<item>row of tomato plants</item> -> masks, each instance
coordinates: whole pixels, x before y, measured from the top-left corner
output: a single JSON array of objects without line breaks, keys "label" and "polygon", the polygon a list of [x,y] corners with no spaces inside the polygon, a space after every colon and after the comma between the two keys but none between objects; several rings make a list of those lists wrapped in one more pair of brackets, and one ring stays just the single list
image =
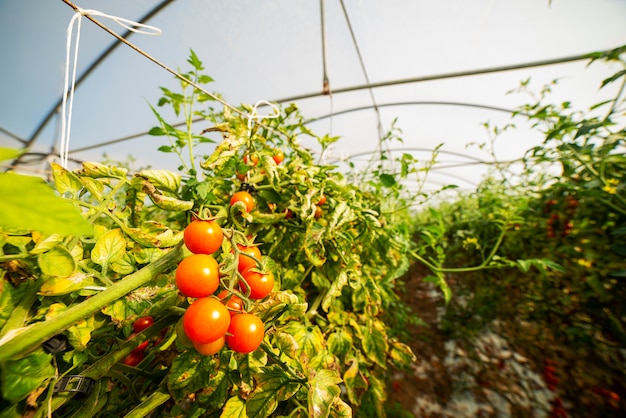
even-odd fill
[{"label": "row of tomato plants", "polygon": [[[407,365],[415,358],[407,345],[395,338],[383,320],[398,302],[394,282],[410,265],[405,250],[412,245],[405,210],[387,211],[388,206],[406,207],[395,192],[373,184],[368,187],[353,187],[335,167],[316,164],[312,153],[296,143],[304,137],[328,143],[330,137],[317,138],[306,126],[294,105],[271,117],[250,125],[250,106],[224,112],[195,106],[212,102],[206,93],[182,81],[180,94],[164,88],[160,106],[170,105],[176,115],[183,114],[188,122],[186,131],[168,124],[154,108],[159,124],[151,133],[170,142],[160,150],[181,156],[181,174],[163,170],[141,170],[133,175],[119,165],[87,163],[74,172],[53,164],[53,186],[68,204],[57,212],[80,224],[74,214],[86,220],[92,234],[69,232],[70,221],[42,226],[44,233],[32,231],[22,225],[1,226],[0,361],[3,416],[149,416],[321,416],[384,415],[385,379],[389,364]],[[198,83],[208,82],[198,57],[191,53],[189,78]],[[204,134],[194,134],[191,119],[202,115],[211,126]],[[217,144],[208,156],[192,156],[214,140]],[[191,152],[189,160],[182,158],[184,150]]]}]

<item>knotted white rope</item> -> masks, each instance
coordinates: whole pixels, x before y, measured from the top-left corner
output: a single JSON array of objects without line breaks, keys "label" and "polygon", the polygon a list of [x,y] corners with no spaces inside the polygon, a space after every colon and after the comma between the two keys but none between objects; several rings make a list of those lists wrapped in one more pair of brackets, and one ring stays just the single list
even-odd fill
[{"label": "knotted white rope", "polygon": [[[267,118],[275,118],[279,117],[280,113],[278,106],[268,101],[264,100],[259,100],[253,107],[251,112],[247,114],[248,122],[247,126],[249,133],[252,128],[253,120],[259,120]],[[267,105],[271,107],[275,112],[270,114],[264,115],[258,115],[257,110],[260,105]]]},{"label": "knotted white rope", "polygon": [[[80,38],[82,17],[86,15],[93,16],[97,16],[110,19],[126,29],[139,34],[154,36],[161,35],[161,30],[156,27],[136,22],[123,18],[106,14],[102,12],[95,10],[77,8],[68,25],[66,36],[66,59],[65,66],[64,87],[61,112],[61,133],[59,149],[59,156],[61,164],[64,168],[67,168],[73,105],[76,79],[78,53]],[[74,48],[73,61],[71,72],[71,83],[70,80],[70,55],[74,30],[76,24],[76,39]]]}]

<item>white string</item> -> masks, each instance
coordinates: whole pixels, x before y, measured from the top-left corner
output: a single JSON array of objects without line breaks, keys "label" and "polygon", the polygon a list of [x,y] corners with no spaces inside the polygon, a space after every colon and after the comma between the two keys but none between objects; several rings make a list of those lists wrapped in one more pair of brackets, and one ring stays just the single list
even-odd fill
[{"label": "white string", "polygon": [[[136,33],[152,36],[157,36],[162,34],[161,30],[156,27],[136,22],[123,18],[106,14],[96,10],[93,10],[77,8],[68,25],[66,36],[66,59],[65,66],[64,87],[61,112],[61,135],[59,149],[59,156],[62,167],[67,168],[67,164],[69,153],[69,147],[72,115],[77,67],[77,62],[80,38],[82,17],[85,15],[96,16],[110,19],[126,29]],[[76,41],[74,50],[71,80],[70,86],[70,52],[72,44],[73,32],[76,23]]]},{"label": "white string", "polygon": [[[252,111],[247,115],[248,119],[248,131],[251,131],[252,125],[254,119],[259,120],[266,118],[276,118],[280,115],[280,111],[277,105],[265,100],[259,100],[253,107]],[[259,106],[264,105],[262,104],[272,107],[275,112],[271,114],[265,115],[258,115],[257,110]]]}]

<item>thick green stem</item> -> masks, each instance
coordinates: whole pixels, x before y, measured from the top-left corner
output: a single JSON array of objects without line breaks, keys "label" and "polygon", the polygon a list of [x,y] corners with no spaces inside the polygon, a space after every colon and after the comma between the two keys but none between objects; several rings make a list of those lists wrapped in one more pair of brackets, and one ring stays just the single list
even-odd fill
[{"label": "thick green stem", "polygon": [[149,412],[153,411],[156,408],[170,399],[170,394],[166,392],[156,391],[149,397],[143,402],[127,414],[126,413],[125,418],[143,418],[147,416]]},{"label": "thick green stem", "polygon": [[183,258],[182,245],[180,244],[158,260],[117,282],[112,286],[76,305],[59,315],[48,320],[35,323],[18,332],[0,346],[0,362],[19,356],[23,356],[43,343],[53,336],[62,332],[80,320],[89,317],[104,307],[112,303],[123,296],[148,282],[158,274],[175,266]]}]

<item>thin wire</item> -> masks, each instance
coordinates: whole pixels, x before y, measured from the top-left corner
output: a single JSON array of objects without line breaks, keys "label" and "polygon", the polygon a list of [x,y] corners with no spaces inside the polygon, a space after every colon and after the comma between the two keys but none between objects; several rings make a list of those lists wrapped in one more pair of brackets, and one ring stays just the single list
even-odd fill
[{"label": "thin wire", "polygon": [[[340,0],[340,4],[342,8],[343,12],[359,61],[362,69],[366,84],[371,84],[365,64],[357,41],[356,36],[354,31],[346,8],[343,0]],[[383,131],[380,112],[374,95],[373,88],[368,88],[370,96],[377,119],[377,126],[379,138],[379,141],[382,142],[383,136]]]},{"label": "thin wire", "polygon": [[1,127],[0,128],[0,132],[1,132],[11,138],[23,144],[26,144],[27,142],[28,141],[11,132]]},{"label": "thin wire", "polygon": [[[325,25],[324,0],[320,0],[320,9],[321,31],[322,60],[323,76],[322,95],[329,95],[329,113],[332,115],[334,111],[334,107],[333,98],[328,75],[327,66],[326,32]],[[331,116],[329,123],[329,134],[332,135],[333,127],[333,119]]]},{"label": "thin wire", "polygon": [[[378,104],[379,108],[398,106],[423,105],[465,106],[507,113],[513,113],[513,110],[494,106],[470,103],[458,102],[436,101],[412,101],[408,102],[395,102]],[[70,153],[75,153],[89,150],[130,140],[140,138],[149,134],[147,130],[142,132],[111,140],[71,150]],[[335,112],[331,109],[330,113],[321,116],[306,120],[304,124],[310,124],[324,119],[331,118],[353,112],[364,110],[371,109],[372,105],[357,107]],[[179,122],[172,125],[174,127],[184,126],[187,122]],[[204,118],[197,118],[192,122],[199,122],[204,120]],[[263,103],[260,103],[257,108],[263,107]]]},{"label": "thin wire", "polygon": [[[596,51],[589,53],[552,59],[529,62],[509,65],[446,73],[391,80],[380,82],[364,84],[333,89],[333,94],[337,94],[351,92],[366,89],[394,86],[404,84],[415,83],[453,78],[463,77],[516,70],[537,67],[568,63],[577,61],[588,60],[592,58],[591,54],[606,54],[611,52],[615,49],[609,49],[601,51]],[[318,92],[314,92],[273,100],[278,103],[292,102],[317,97],[322,94]]]}]

